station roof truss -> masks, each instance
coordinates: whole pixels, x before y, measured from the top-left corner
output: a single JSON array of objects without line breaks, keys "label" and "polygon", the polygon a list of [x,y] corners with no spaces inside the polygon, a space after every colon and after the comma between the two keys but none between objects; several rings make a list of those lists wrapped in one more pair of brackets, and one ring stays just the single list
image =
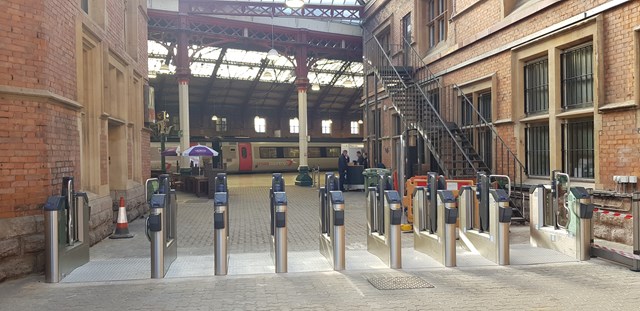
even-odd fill
[{"label": "station roof truss", "polygon": [[[148,25],[149,41],[148,59],[150,84],[156,88],[156,109],[165,109],[178,103],[178,88],[175,73],[178,33],[188,33],[189,68],[191,75],[189,86],[191,102],[203,109],[208,105],[214,105],[216,111],[253,111],[257,114],[264,111],[283,110],[294,116],[297,109],[295,52],[301,45],[307,49],[308,83],[320,85],[320,91],[307,90],[308,108],[311,117],[321,117],[325,114],[335,114],[356,115],[360,113],[359,104],[364,81],[362,63],[362,36],[357,36],[280,26],[276,23],[268,24],[223,18],[218,10],[224,10],[226,15],[255,15],[266,16],[279,15],[283,18],[293,17],[349,20],[336,8],[323,8],[330,6],[341,7],[345,10],[357,8],[357,12],[348,14],[361,14],[363,6],[358,0],[309,0],[305,6],[307,11],[297,11],[286,8],[281,0],[269,1],[180,1],[180,11],[189,10],[188,14],[150,9]],[[267,51],[273,47],[281,54],[275,61],[267,59]],[[299,14],[318,14],[314,17]]]}]

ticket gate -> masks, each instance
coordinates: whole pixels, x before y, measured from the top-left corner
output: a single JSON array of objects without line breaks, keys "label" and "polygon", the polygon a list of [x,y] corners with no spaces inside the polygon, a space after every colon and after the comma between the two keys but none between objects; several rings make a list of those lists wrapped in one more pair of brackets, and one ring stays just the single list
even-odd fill
[{"label": "ticket gate", "polygon": [[337,177],[334,173],[325,173],[325,187],[321,187],[319,192],[320,200],[320,238],[319,236],[320,252],[333,264],[333,269],[337,271],[345,269],[345,238],[344,215],[344,208],[345,204],[342,191],[339,191],[339,181]]},{"label": "ticket gate", "polygon": [[366,201],[367,223],[368,221],[367,236],[367,250],[378,257],[391,268],[396,269],[402,268],[401,247],[401,227],[402,211],[401,198],[397,191],[391,190],[392,180],[380,175],[377,187],[369,187]]},{"label": "ticket gate", "polygon": [[228,253],[229,225],[228,215],[229,213],[229,203],[227,183],[227,177],[225,173],[218,173],[215,179],[214,208],[214,275],[226,275],[228,272],[228,267],[229,257]]},{"label": "ticket gate", "polygon": [[506,189],[510,189],[511,184],[508,176],[494,175],[489,176],[479,173],[476,189],[471,186],[465,186],[461,188],[459,196],[460,215],[460,239],[471,251],[479,253],[484,257],[500,265],[509,265],[510,260],[509,237],[509,228],[512,210],[509,204],[509,193],[503,189],[490,189],[490,179],[496,177],[501,177],[509,180]]},{"label": "ticket gate", "polygon": [[[413,197],[414,217],[414,248],[418,251],[422,252],[432,257],[446,267],[456,267],[456,223],[458,214],[458,210],[456,206],[456,199],[452,191],[444,190],[438,190],[434,192],[437,187],[434,183],[430,183],[427,187],[416,187]],[[430,212],[431,198],[436,198],[436,216]],[[436,218],[435,227],[430,225],[429,218],[431,217]]]},{"label": "ticket gate", "polygon": [[146,221],[146,233],[147,237],[151,243],[151,278],[164,278],[169,268],[177,257],[177,198],[175,190],[170,188],[170,176],[167,174],[163,174],[156,178],[146,180],[146,194],[150,207],[150,214]]},{"label": "ticket gate", "polygon": [[554,170],[551,175],[551,185],[540,185],[533,187],[529,198],[530,206],[530,241],[533,246],[552,249],[582,261],[589,260],[591,247],[593,206],[590,194],[582,187],[570,187],[569,175]]},{"label": "ticket gate", "polygon": [[274,261],[275,269],[275,273],[286,273],[288,269],[287,254],[287,197],[285,191],[285,184],[282,174],[278,173],[274,173],[272,176],[272,186],[270,189],[270,216],[271,238],[271,256]]},{"label": "ticket gate", "polygon": [[73,177],[64,177],[62,186],[61,195],[50,196],[44,206],[45,244],[45,282],[50,283],[58,283],[75,269],[89,262],[90,256],[89,222],[90,212],[87,193],[81,192],[75,192]]}]

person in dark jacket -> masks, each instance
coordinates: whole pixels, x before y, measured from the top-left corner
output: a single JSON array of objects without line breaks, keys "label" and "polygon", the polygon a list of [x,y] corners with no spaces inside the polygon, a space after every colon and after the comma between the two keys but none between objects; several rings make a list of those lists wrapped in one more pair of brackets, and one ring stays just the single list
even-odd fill
[{"label": "person in dark jacket", "polygon": [[346,184],[347,178],[347,172],[348,164],[350,160],[347,150],[343,150],[343,151],[339,158],[338,168],[340,180],[340,187],[341,191],[345,191],[344,185]]}]

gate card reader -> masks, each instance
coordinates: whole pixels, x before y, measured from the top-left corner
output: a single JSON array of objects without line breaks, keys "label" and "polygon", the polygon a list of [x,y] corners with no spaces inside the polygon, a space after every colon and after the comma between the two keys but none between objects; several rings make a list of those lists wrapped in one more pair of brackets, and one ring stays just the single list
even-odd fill
[{"label": "gate card reader", "polygon": [[151,198],[150,204],[151,208],[164,208],[165,206],[165,204],[166,194],[153,194]]},{"label": "gate card reader", "polygon": [[491,189],[490,193],[495,202],[498,203],[498,221],[501,223],[510,223],[512,215],[512,208],[508,205],[509,199],[508,193],[502,189]]}]

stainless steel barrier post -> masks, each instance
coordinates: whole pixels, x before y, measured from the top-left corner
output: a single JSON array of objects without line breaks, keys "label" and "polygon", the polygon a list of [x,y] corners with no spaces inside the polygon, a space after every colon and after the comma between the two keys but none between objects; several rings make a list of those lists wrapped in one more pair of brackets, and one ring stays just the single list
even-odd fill
[{"label": "stainless steel barrier post", "polygon": [[[569,226],[569,232],[574,231],[576,239],[576,246],[579,260],[584,261],[590,259],[592,224],[592,220],[594,207],[591,201],[591,196],[584,187],[571,187],[569,190],[568,201],[570,217]],[[576,229],[579,232],[575,232]]]},{"label": "stainless steel barrier post", "polygon": [[166,243],[164,230],[167,229],[162,225],[165,223],[166,213],[162,213],[165,209],[166,199],[167,194],[153,194],[150,203],[150,215],[147,219],[147,229],[150,233],[151,247],[151,278],[163,278],[166,272],[164,268],[165,266],[164,258],[165,244]]},{"label": "stainless steel barrier post", "polygon": [[400,228],[402,216],[402,208],[401,199],[397,191],[393,190],[384,190],[384,197],[386,201],[386,207],[384,211],[384,216],[386,241],[388,244],[390,250],[389,265],[391,269],[402,269],[401,236],[401,228]]},{"label": "stainless steel barrier post", "polygon": [[227,193],[227,208],[225,212],[225,220],[227,236],[229,235],[230,229],[229,231],[230,226],[229,219],[228,198],[228,190],[227,175],[226,173],[219,173],[216,175],[215,182],[215,192],[220,192],[222,192]]},{"label": "stainless steel barrier post", "polygon": [[75,192],[73,184],[73,177],[64,177],[61,195],[49,197],[44,206],[45,244],[45,282],[50,283],[57,283],[75,269],[89,262],[89,224],[90,210],[87,193],[81,192]]},{"label": "stainless steel barrier post", "polygon": [[214,195],[214,251],[215,261],[214,265],[215,275],[226,275],[228,271],[228,261],[229,259],[227,251],[228,233],[228,218],[227,214],[228,206],[228,196],[227,192],[216,192]]},{"label": "stainless steel barrier post", "polygon": [[274,242],[275,262],[275,267],[276,273],[286,273],[288,268],[287,257],[287,221],[286,217],[287,211],[287,197],[285,192],[273,192],[274,212],[272,215],[272,228],[274,228],[274,234],[273,238]]},{"label": "stainless steel barrier post", "polygon": [[[497,227],[497,237],[498,265],[510,265],[509,228],[512,214],[512,210],[509,204],[509,195],[502,189],[490,189],[490,205],[491,211],[495,213],[490,222],[490,225],[495,224]],[[496,232],[491,230],[491,232]],[[495,229],[495,227],[491,229]]]},{"label": "stainless steel barrier post", "polygon": [[343,195],[341,191],[330,191],[332,212],[331,219],[331,224],[332,230],[330,235],[333,248],[333,268],[337,271],[345,269],[345,238],[344,215],[344,209],[345,205]]},{"label": "stainless steel barrier post", "polygon": [[445,267],[455,267],[457,262],[456,261],[456,223],[458,215],[458,210],[456,206],[456,199],[452,192],[448,190],[438,190],[438,209],[443,212],[445,231],[443,235],[444,237],[444,249]]}]

